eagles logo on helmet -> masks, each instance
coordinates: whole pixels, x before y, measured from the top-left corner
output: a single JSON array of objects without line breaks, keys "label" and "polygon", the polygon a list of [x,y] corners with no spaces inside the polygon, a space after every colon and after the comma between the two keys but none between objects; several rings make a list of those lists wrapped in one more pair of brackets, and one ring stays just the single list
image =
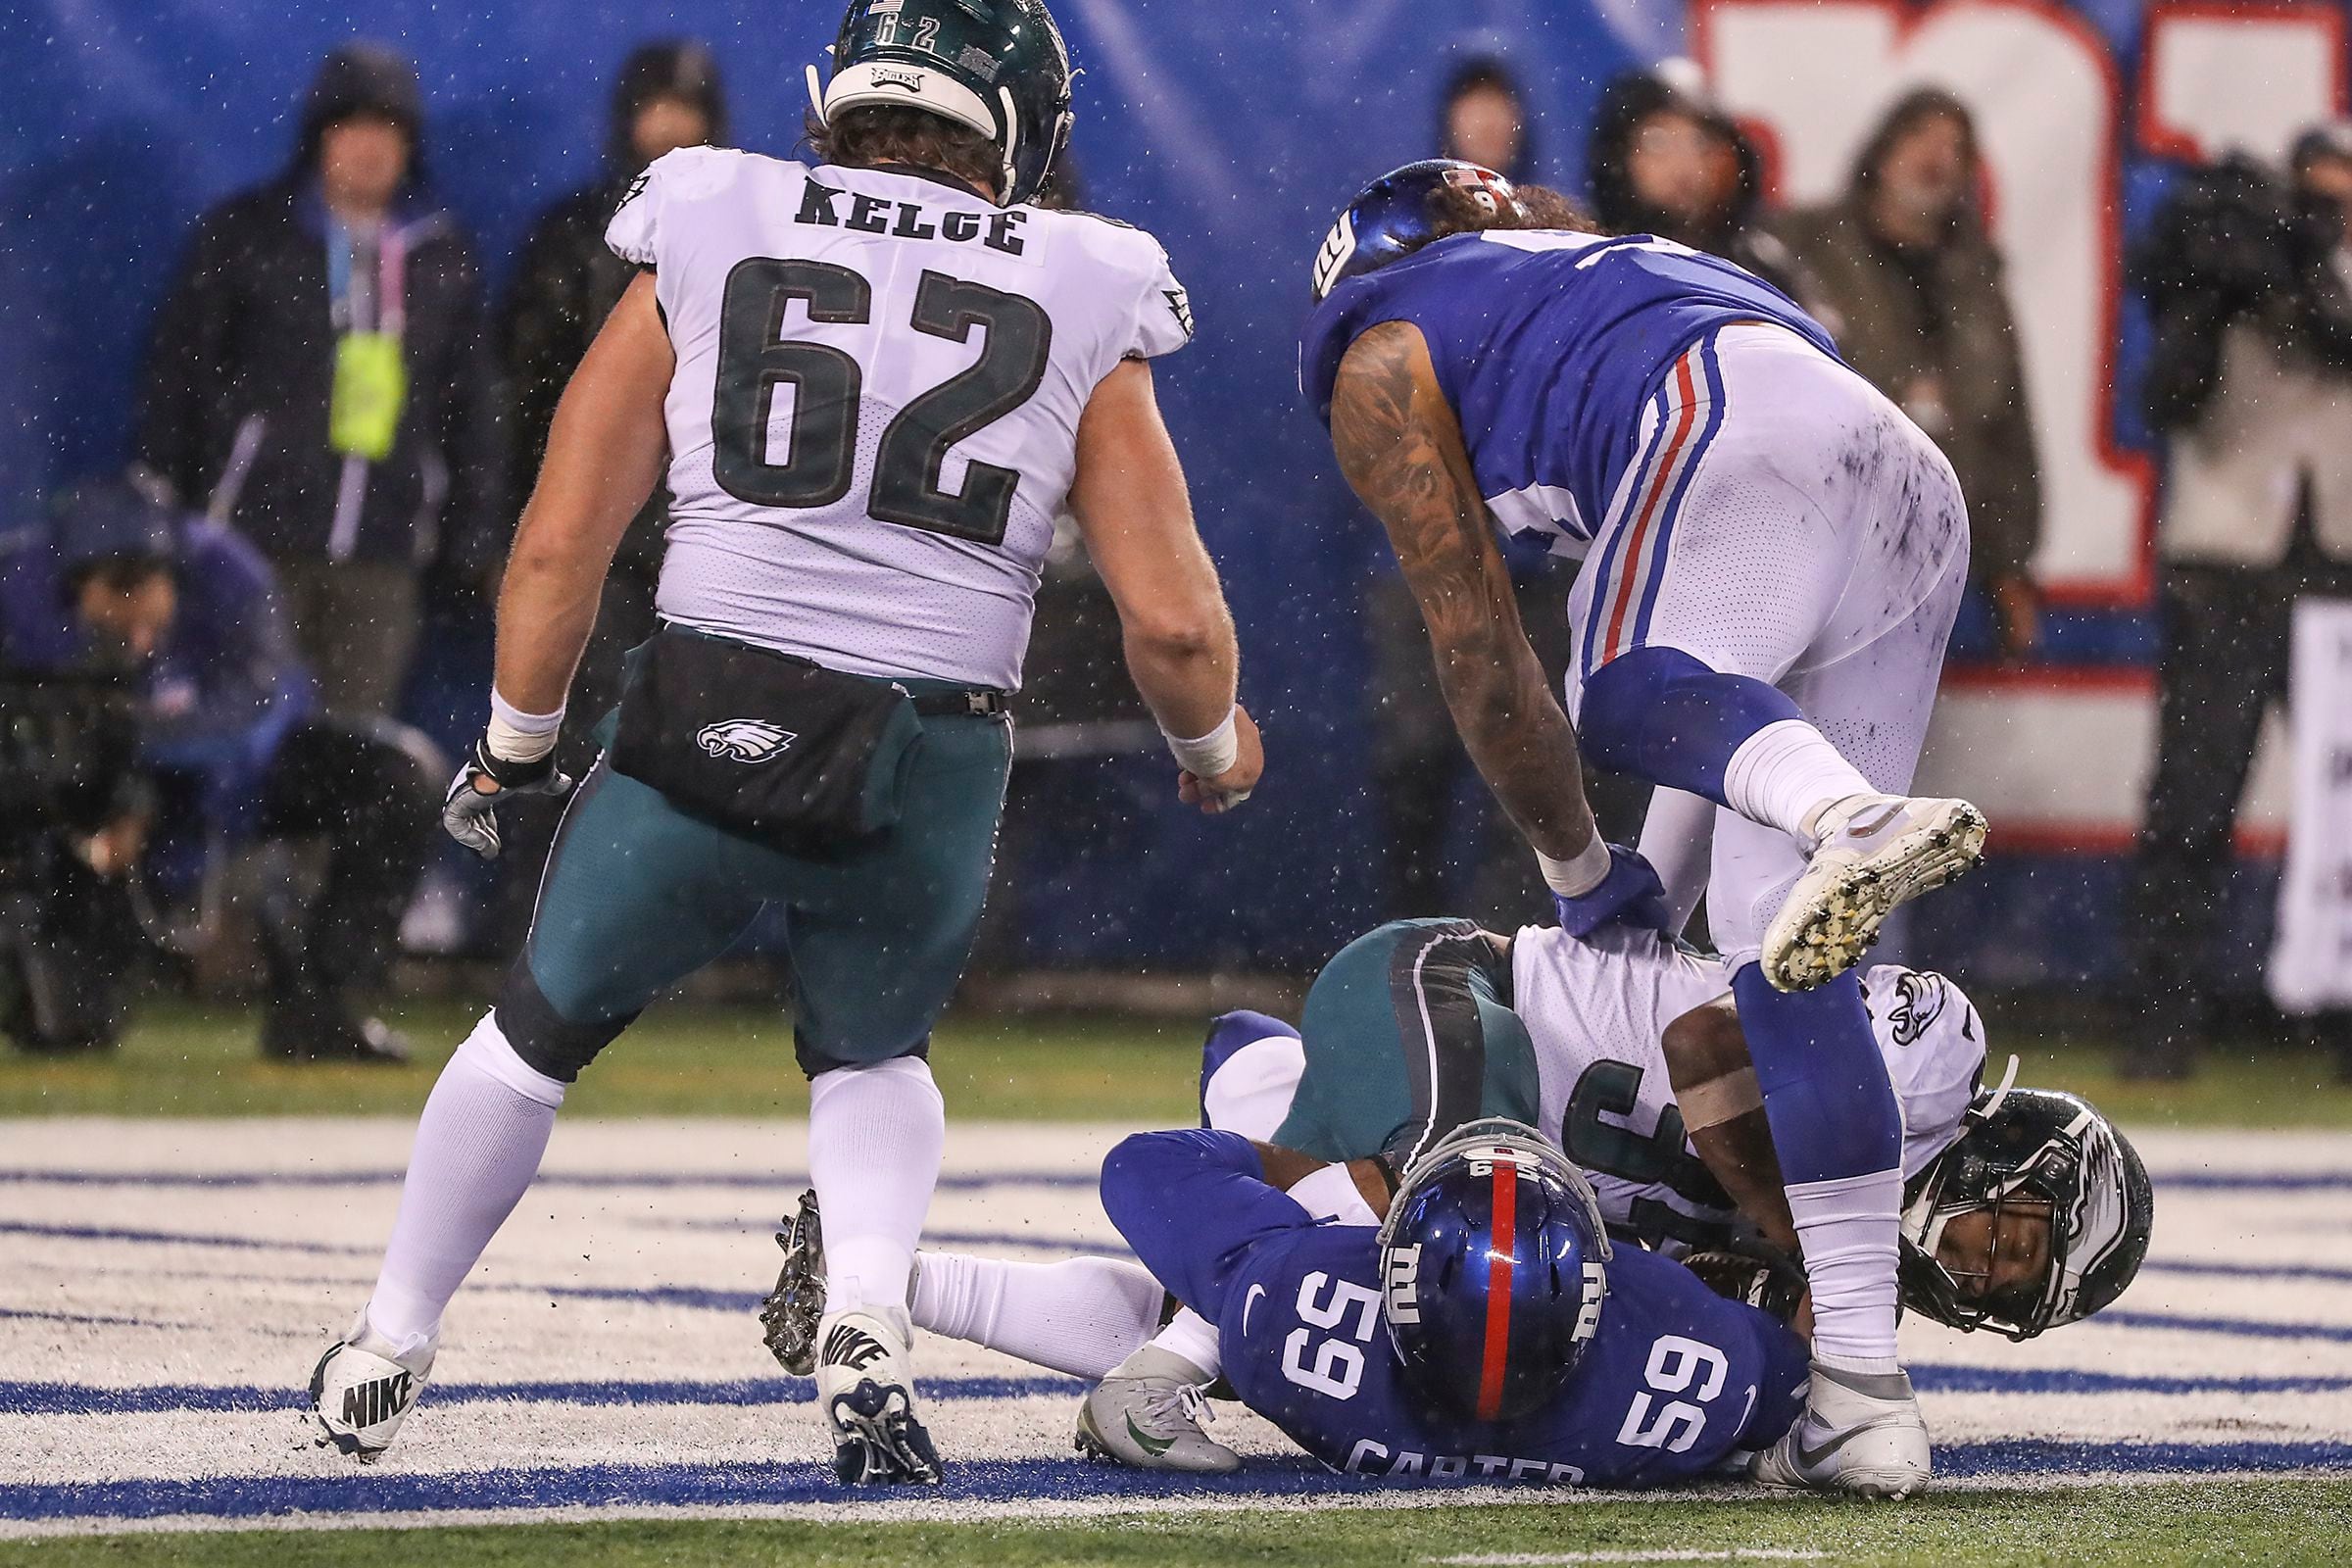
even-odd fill
[{"label": "eagles logo on helmet", "polygon": [[1467,1124],[1430,1150],[1406,1171],[1379,1236],[1384,1319],[1401,1367],[1426,1396],[1480,1421],[1511,1420],[1539,1408],[1564,1385],[1599,1325],[1609,1250],[1596,1198],[1576,1168],[1530,1128],[1498,1117]]},{"label": "eagles logo on helmet", "polygon": [[[2153,1222],[2153,1189],[2137,1152],[2106,1117],[2082,1100],[2061,1092],[2013,1088],[2015,1057],[2002,1084],[1977,1098],[1960,1138],[1913,1180],[1906,1192],[1899,1269],[1904,1304],[1936,1321],[1968,1332],[1984,1325],[2017,1341],[2089,1316],[2114,1301],[2131,1283],[2147,1251]],[[2049,1220],[2046,1265],[2034,1278],[2004,1285],[1998,1277],[2003,1213],[2015,1209],[2039,1209]],[[1990,1215],[1984,1271],[1956,1275],[1936,1255],[1952,1219],[1979,1211]]]},{"label": "eagles logo on helmet", "polygon": [[851,0],[832,50],[833,75],[822,84],[812,63],[806,74],[816,115],[828,124],[848,109],[876,104],[919,107],[992,138],[1002,162],[999,201],[1004,207],[1026,202],[1039,191],[1066,144],[1073,118],[1070,106],[1071,68],[1060,32],[1042,0]]}]

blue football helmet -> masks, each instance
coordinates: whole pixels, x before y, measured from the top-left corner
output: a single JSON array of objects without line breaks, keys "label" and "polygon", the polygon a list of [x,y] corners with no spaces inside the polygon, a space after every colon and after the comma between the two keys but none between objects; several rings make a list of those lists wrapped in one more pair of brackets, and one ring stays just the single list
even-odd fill
[{"label": "blue football helmet", "polygon": [[1431,237],[1430,196],[1446,187],[1465,191],[1490,212],[1524,211],[1512,183],[1500,173],[1479,165],[1460,160],[1431,159],[1405,165],[1369,183],[1350,201],[1328,232],[1314,262],[1311,283],[1313,303],[1320,304],[1341,281],[1372,271],[1410,253]]},{"label": "blue football helmet", "polygon": [[1379,1234],[1384,1316],[1393,1347],[1408,1377],[1421,1392],[1463,1418],[1504,1422],[1530,1413],[1557,1394],[1600,1324],[1610,1248],[1595,1196],[1582,1175],[1531,1127],[1493,1117],[1466,1125],[1437,1144],[1407,1169]]}]

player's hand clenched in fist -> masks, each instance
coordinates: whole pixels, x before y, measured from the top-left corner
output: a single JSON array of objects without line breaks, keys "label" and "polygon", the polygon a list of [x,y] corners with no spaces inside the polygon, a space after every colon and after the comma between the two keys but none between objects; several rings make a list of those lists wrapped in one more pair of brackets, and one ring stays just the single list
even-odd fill
[{"label": "player's hand clenched in fist", "polygon": [[1185,804],[1196,806],[1205,814],[1220,814],[1247,801],[1262,773],[1264,762],[1261,735],[1250,714],[1237,703],[1223,725],[1209,735],[1188,742],[1169,737],[1170,748],[1180,763],[1179,794]]}]

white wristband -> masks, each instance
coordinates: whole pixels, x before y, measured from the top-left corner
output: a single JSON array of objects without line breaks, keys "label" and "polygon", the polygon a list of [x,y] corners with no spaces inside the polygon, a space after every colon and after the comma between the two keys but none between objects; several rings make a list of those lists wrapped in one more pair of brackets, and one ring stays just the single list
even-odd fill
[{"label": "white wristband", "polygon": [[526,713],[510,704],[494,690],[491,696],[491,711],[485,735],[491,756],[503,761],[529,762],[540,760],[550,754],[557,743],[565,710],[561,708],[547,714]]},{"label": "white wristband", "polygon": [[1565,898],[1581,897],[1598,886],[1606,877],[1612,865],[1607,844],[1596,833],[1584,850],[1566,861],[1551,858],[1540,851],[1536,852],[1544,881],[1553,892]]},{"label": "white wristband", "polygon": [[1239,710],[1237,704],[1218,727],[1202,736],[1187,740],[1162,732],[1170,752],[1184,770],[1203,780],[1223,774],[1235,766],[1240,758],[1236,718]]},{"label": "white wristband", "polygon": [[1317,1220],[1331,1219],[1343,1224],[1376,1226],[1381,1222],[1382,1215],[1374,1213],[1356,1186],[1351,1172],[1345,1163],[1320,1166],[1288,1188],[1288,1195]]}]

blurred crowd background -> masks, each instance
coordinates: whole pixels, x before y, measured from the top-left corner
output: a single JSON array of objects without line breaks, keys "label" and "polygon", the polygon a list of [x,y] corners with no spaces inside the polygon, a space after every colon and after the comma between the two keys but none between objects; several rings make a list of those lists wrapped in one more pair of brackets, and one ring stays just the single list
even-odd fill
[{"label": "blurred crowd background", "polygon": [[[2287,699],[2295,605],[2352,594],[2352,137],[2336,11],[2331,103],[2241,139],[2166,135],[2141,13],[2069,23],[2110,88],[2081,190],[2002,178],[1999,139],[2069,131],[2027,102],[2052,36],[1982,40],[1957,68],[1849,66],[1838,168],[1800,177],[1778,127],[1698,60],[1774,8],[1482,4],[1424,18],[1367,0],[1255,7],[1064,0],[1080,78],[1073,157],[1050,196],[1150,226],[1191,288],[1201,337],[1159,380],[1245,638],[1245,693],[1267,726],[1268,783],[1245,814],[1205,826],[1174,812],[1166,760],[1120,669],[1115,625],[1072,540],[1044,589],[982,975],[1305,970],[1376,918],[1456,911],[1507,926],[1544,908],[1528,856],[1489,805],[1452,735],[1411,602],[1289,383],[1308,261],[1332,210],[1387,166],[1440,152],[1567,190],[1606,228],[1656,232],[1740,262],[1801,302],[1950,455],[1970,502],[1975,587],[1953,662],[1974,703],[1929,762],[1935,780],[1992,808],[1995,862],[1898,936],[1906,956],[1996,985],[2095,991],[2124,1018],[2130,1071],[2179,1077],[2224,1034],[2314,1032],[2352,1067],[2345,1014],[2316,1003],[2286,1024],[2261,996],[2281,822],[2238,819],[2266,716]],[[705,141],[789,156],[833,8],[684,3],[662,16],[512,0],[453,20],[421,5],[225,21],[210,7],[171,1],[116,11],[37,4],[0,25],[19,97],[0,135],[0,1029],[24,1050],[103,1048],[156,986],[253,992],[263,1051],[294,1058],[396,1054],[369,1006],[435,958],[498,958],[520,939],[555,814],[519,809],[497,866],[466,861],[435,830],[448,755],[480,722],[495,578],[564,380],[627,278],[600,242],[605,214],[652,157]],[[2085,371],[2101,472],[2146,480],[2118,523],[2089,515],[2073,428],[2036,405],[2058,340],[2013,279],[2081,233],[2097,236],[2082,315],[2104,335]],[[610,704],[621,652],[650,631],[663,517],[658,496],[623,543],[571,710]],[[1516,562],[1524,620],[1557,668],[1569,573]],[[1630,842],[1642,791],[1593,779],[1605,829]],[[2132,755],[2071,730],[2064,703],[2089,692]]]}]

